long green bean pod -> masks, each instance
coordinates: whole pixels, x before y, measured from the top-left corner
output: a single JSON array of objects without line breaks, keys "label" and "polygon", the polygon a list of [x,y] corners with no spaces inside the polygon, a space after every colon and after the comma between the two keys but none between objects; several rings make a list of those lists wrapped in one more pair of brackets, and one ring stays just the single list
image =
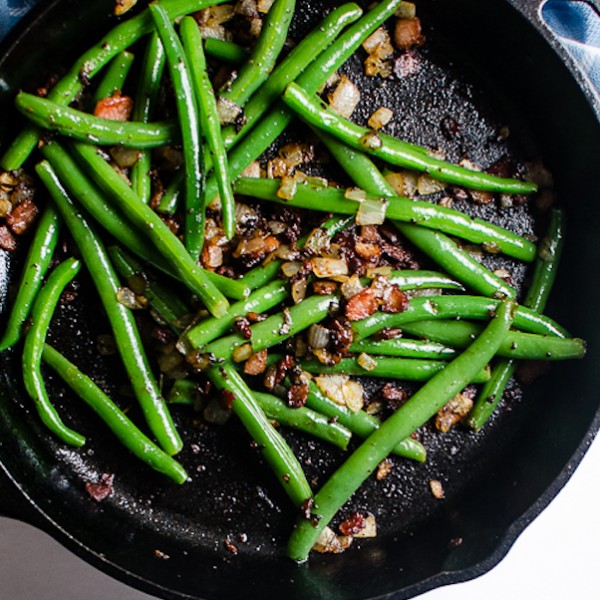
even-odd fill
[{"label": "long green bean pod", "polygon": [[391,356],[409,358],[413,358],[443,360],[450,360],[455,357],[457,353],[455,349],[447,345],[428,340],[418,340],[403,338],[398,338],[383,340],[374,340],[367,338],[352,343],[348,351],[360,354]]},{"label": "long green bean pod", "polygon": [[[564,215],[562,211],[554,209],[551,214],[548,232],[541,241],[537,260],[535,264],[531,284],[522,303],[536,311],[543,311],[555,279],[564,243]],[[491,379],[481,390],[469,417],[469,425],[476,430],[481,429],[501,401],[505,387],[509,380],[516,370],[517,364],[513,359],[499,360],[494,368]],[[545,344],[549,358],[560,356],[561,350],[550,348]],[[581,354],[577,357],[582,357],[585,352],[585,343],[581,340],[573,340],[575,344],[579,343]]]},{"label": "long green bean pod", "polygon": [[[455,279],[471,289],[486,296],[495,297],[499,296],[513,298],[516,290],[479,263],[447,236],[441,233],[408,223],[393,223],[403,236],[441,267]],[[328,135],[323,135],[322,140],[340,165],[359,187],[371,194],[380,194],[384,196],[394,196],[395,192],[368,155],[351,148]]]},{"label": "long green bean pod", "polygon": [[351,438],[351,432],[345,427],[323,415],[306,407],[290,408],[279,398],[270,394],[258,392],[253,392],[254,397],[268,418],[276,421],[280,424],[309,434],[332,444],[345,450]]},{"label": "long green bean pod", "polygon": [[271,6],[263,24],[260,35],[248,60],[239,70],[236,77],[220,94],[220,98],[243,107],[249,98],[269,76],[282,50],[286,40],[289,27],[294,13],[296,0],[275,0]]},{"label": "long green bean pod", "polygon": [[244,47],[238,45],[233,42],[210,37],[205,39],[205,53],[222,61],[237,65],[242,63],[249,58],[249,51]]},{"label": "long green bean pod", "polygon": [[155,470],[166,475],[179,484],[185,483],[189,477],[181,465],[150,440],[96,384],[65,357],[46,343],[43,348],[42,358],[44,362],[54,370],[65,382],[107,425],[123,445],[129,449],[134,455]]},{"label": "long green bean pod", "polygon": [[50,400],[47,393],[41,370],[41,362],[43,349],[49,326],[57,304],[64,289],[72,280],[78,272],[81,266],[80,262],[74,259],[68,259],[57,267],[50,275],[47,282],[40,291],[34,304],[31,315],[31,326],[25,337],[22,359],[23,381],[27,392],[34,402],[38,413],[45,426],[62,441],[72,446],[81,447],[85,442],[85,437],[69,428],[64,424]]},{"label": "long green bean pod", "polygon": [[[560,337],[528,333],[511,330],[498,350],[498,356],[507,358],[523,360],[545,360],[552,361],[582,358],[585,354],[586,348],[585,342],[580,338]],[[425,320],[412,323],[408,323],[402,326],[403,332],[457,348],[467,347],[480,333],[483,325],[462,320]],[[394,346],[395,342],[401,342],[402,338],[377,343],[383,354],[387,354],[386,349]]]},{"label": "long green bean pod", "polygon": [[419,390],[374,432],[338,469],[321,488],[314,498],[313,518],[302,518],[298,521],[289,541],[288,555],[297,562],[305,561],[319,536],[341,507],[369,476],[381,461],[387,457],[398,442],[412,433],[421,426],[469,383],[473,376],[491,360],[511,324],[514,308],[513,302],[504,301],[498,308],[496,315],[478,339],[458,357]]},{"label": "long green bean pod", "polygon": [[244,380],[229,362],[208,371],[208,376],[217,389],[226,391],[231,395],[233,411],[240,420],[261,451],[261,453],[295,506],[299,507],[312,496],[312,492],[300,465],[286,441],[270,422],[260,407]]},{"label": "long green bean pod", "polygon": [[[483,220],[469,216],[459,211],[425,202],[392,196],[384,200],[387,204],[385,209],[386,217],[392,220],[421,226],[459,237],[474,243],[487,245],[493,248],[495,252],[501,252],[518,259],[529,262],[534,260],[537,250],[533,243],[519,235]],[[234,188],[237,193],[284,205],[313,210],[343,214],[356,215],[359,211],[363,200],[354,200],[347,197],[345,190],[331,187],[323,188],[316,188],[307,184],[298,184],[291,198],[281,198],[278,194],[281,182],[274,179],[241,177],[236,180]],[[364,201],[381,202],[381,199],[367,196]]]},{"label": "long green bean pod", "polygon": [[22,336],[22,328],[28,317],[37,294],[42,285],[43,279],[50,265],[58,240],[60,229],[60,220],[53,206],[46,206],[37,224],[35,234],[31,243],[23,269],[16,298],[13,303],[6,327],[0,343],[0,352],[14,346]]},{"label": "long green bean pod", "polygon": [[[165,60],[164,48],[157,34],[153,33],[148,41],[144,56],[142,69],[138,83],[134,104],[132,116],[133,121],[142,122],[149,122],[152,117],[160,88],[164,70]],[[151,196],[151,180],[150,176],[151,164],[151,152],[146,149],[140,149],[138,159],[131,169],[130,177],[133,188],[142,201],[149,203]]]},{"label": "long green bean pod", "polygon": [[178,139],[178,132],[174,123],[170,122],[148,123],[136,123],[128,121],[123,122],[97,117],[69,107],[63,106],[53,101],[20,91],[15,100],[16,106],[25,116],[37,125],[45,129],[56,131],[67,137],[84,142],[93,143],[100,145],[119,145],[136,148],[154,148],[168,144]]},{"label": "long green bean pod", "polygon": [[[444,295],[413,298],[409,302],[408,308],[401,313],[388,313],[378,312],[362,320],[353,322],[354,340],[363,339],[385,328],[401,327],[405,324],[421,320],[438,319],[463,319],[488,320],[500,305],[501,301],[478,296],[454,295]],[[569,336],[567,331],[551,319],[522,306],[518,306],[514,319],[515,327],[529,333],[534,333],[564,338]]]},{"label": "long green bean pod", "polygon": [[181,21],[180,32],[183,44],[189,63],[191,76],[195,89],[197,101],[200,107],[199,115],[202,132],[210,154],[214,175],[217,181],[221,207],[223,229],[228,239],[234,238],[236,225],[235,214],[235,201],[232,190],[226,152],[221,135],[221,128],[219,124],[219,116],[213,88],[207,70],[206,60],[203,49],[203,41],[196,20],[190,17],[186,17]]},{"label": "long green bean pod", "polygon": [[211,361],[230,360],[237,348],[248,343],[254,353],[271,347],[290,338],[314,324],[323,320],[328,314],[333,304],[338,301],[336,297],[328,295],[329,296],[312,296],[307,298],[300,303],[273,315],[264,320],[254,324],[250,327],[251,335],[250,339],[245,338],[242,334],[235,334],[218,339],[198,350],[203,354],[210,357]]},{"label": "long green bean pod", "polygon": [[[343,358],[334,365],[325,365],[316,360],[300,360],[299,364],[303,370],[311,374],[338,374],[376,378],[397,379],[420,382],[427,381],[446,367],[447,363],[439,360],[410,358],[403,358],[384,356],[374,356],[366,369],[358,358]],[[487,367],[476,373],[471,383],[484,383],[490,379],[490,372]]]},{"label": "long green bean pod", "polygon": [[151,4],[149,8],[165,50],[166,60],[168,66],[175,95],[183,148],[185,176],[185,210],[184,243],[186,249],[196,261],[199,257],[204,243],[205,215],[204,188],[205,181],[202,167],[204,159],[200,135],[200,114],[189,63],[181,41],[176,32],[168,14],[159,4]]},{"label": "long green bean pod", "polygon": [[[374,416],[369,414],[363,410],[354,411],[333,401],[324,394],[313,381],[310,381],[306,405],[316,411],[338,422],[360,438],[366,438],[380,426],[381,422]],[[407,437],[396,445],[392,451],[393,454],[419,462],[426,462],[426,451],[423,445],[412,437]]]},{"label": "long green bean pod", "polygon": [[248,298],[232,304],[226,313],[220,317],[210,317],[192,325],[181,335],[178,345],[180,351],[186,353],[194,349],[201,348],[226,333],[233,325],[236,319],[244,316],[251,312],[259,314],[277,306],[287,298],[288,292],[286,283],[282,281],[274,281],[251,294]]},{"label": "long green bean pod", "polygon": [[134,60],[134,55],[128,51],[123,51],[112,60],[99,84],[94,97],[94,102],[96,103],[106,98],[110,97],[116,92],[121,91],[128,75]]},{"label": "long green bean pod", "polygon": [[284,91],[287,85],[301,75],[312,62],[340,33],[347,25],[357,20],[362,14],[362,10],[355,3],[348,3],[334,9],[325,19],[303,38],[277,66],[268,78],[251,97],[244,107],[244,122],[242,127],[238,130],[231,125],[224,128],[222,134],[225,147],[229,148],[236,144],[268,109],[272,105],[276,102]]},{"label": "long green bean pod", "polygon": [[[148,9],[141,13],[117,25],[96,44],[86,51],[73,65],[64,77],[57,82],[49,94],[48,99],[66,106],[81,92],[86,82],[90,80],[115,56],[132,45],[143,36],[154,29],[154,24]],[[39,129],[33,125],[29,125],[24,128],[1,158],[0,165],[4,170],[14,170],[20,168],[36,146],[39,138]],[[187,14],[221,3],[227,0],[160,0],[161,7],[166,10],[172,20]]]},{"label": "long green bean pod", "polygon": [[351,147],[375,156],[391,164],[427,173],[434,179],[483,191],[523,194],[535,192],[537,188],[535,184],[514,179],[501,178],[485,173],[467,169],[427,155],[386,134],[375,134],[367,128],[356,125],[329,108],[315,95],[303,89],[299,84],[290,83],[282,98],[290,108],[310,124],[336,137]]},{"label": "long green bean pod", "polygon": [[73,147],[77,156],[81,158],[98,186],[106,192],[108,198],[119,207],[131,222],[153,243],[155,247],[172,266],[175,274],[187,285],[190,290],[198,295],[212,315],[219,316],[225,313],[229,305],[228,301],[207,276],[206,272],[200,267],[165,223],[150,207],[142,202],[121,177],[98,153],[95,147],[75,142]]},{"label": "long green bean pod", "polygon": [[[45,161],[36,165],[36,172],[48,190],[77,245],[81,253],[98,292],[111,326],[116,345],[135,394],[141,407],[148,425],[162,448],[169,454],[175,454],[181,449],[182,443],[165,402],[161,395],[146,356],[135,320],[130,310],[117,301],[117,295],[120,284],[104,246],[94,230],[83,218],[64,189],[49,163]],[[139,205],[145,205],[138,200]]]}]

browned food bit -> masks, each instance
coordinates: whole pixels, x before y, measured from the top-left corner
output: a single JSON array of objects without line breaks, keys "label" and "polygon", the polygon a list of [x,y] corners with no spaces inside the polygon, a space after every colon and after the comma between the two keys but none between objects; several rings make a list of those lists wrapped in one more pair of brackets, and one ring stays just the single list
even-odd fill
[{"label": "browned food bit", "polygon": [[413,18],[403,18],[396,21],[394,32],[394,45],[400,50],[408,50],[417,46],[423,45],[425,41],[425,37],[422,32],[422,28],[420,20],[417,16]]},{"label": "browned food bit", "polygon": [[111,96],[103,99],[98,102],[94,110],[94,116],[110,120],[124,122],[129,120],[133,107],[133,101],[130,97],[121,95],[122,94],[118,91]]},{"label": "browned food bit", "polygon": [[391,472],[393,468],[393,463],[388,457],[379,464],[376,473],[376,480],[380,481],[384,480]]},{"label": "browned food bit", "polygon": [[91,498],[97,502],[101,502],[111,495],[113,491],[114,474],[102,473],[97,482],[91,482],[89,481],[85,483],[85,490]]},{"label": "browned food bit", "polygon": [[438,411],[435,421],[435,425],[437,429],[443,432],[447,432],[463,420],[470,412],[473,406],[473,399],[465,394],[459,393]]},{"label": "browned food bit", "polygon": [[14,235],[21,235],[26,232],[37,216],[39,212],[39,210],[35,204],[30,200],[25,200],[14,207],[10,213],[6,215],[6,222]]},{"label": "browned food bit", "polygon": [[382,388],[378,394],[384,399],[386,403],[391,409],[395,410],[401,406],[408,398],[408,393],[403,389],[392,383],[388,382]]},{"label": "browned food bit", "polygon": [[265,349],[253,354],[244,364],[244,373],[248,375],[258,375],[263,373],[267,367],[268,351]]},{"label": "browned food bit", "polygon": [[290,386],[287,395],[287,402],[290,407],[295,408],[300,408],[305,405],[308,397],[309,391],[309,387],[307,383],[298,383]]},{"label": "browned food bit", "polygon": [[338,528],[341,534],[347,536],[353,536],[361,531],[365,526],[365,516],[357,512],[355,512],[341,522]]},{"label": "browned food bit", "polygon": [[16,240],[14,236],[6,225],[0,225],[0,248],[7,251],[14,251],[16,248]]},{"label": "browned food bit", "polygon": [[439,500],[445,498],[445,493],[442,484],[439,480],[430,480],[429,484],[432,494],[435,498]]},{"label": "browned food bit", "polygon": [[367,288],[358,293],[348,300],[345,309],[345,316],[350,321],[356,321],[364,319],[376,312],[379,306],[379,301],[375,291],[371,288]]}]

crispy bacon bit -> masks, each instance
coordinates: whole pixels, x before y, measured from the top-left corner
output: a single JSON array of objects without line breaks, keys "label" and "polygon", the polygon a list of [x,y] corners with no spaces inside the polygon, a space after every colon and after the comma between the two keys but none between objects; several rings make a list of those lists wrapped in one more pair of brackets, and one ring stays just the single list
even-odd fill
[{"label": "crispy bacon bit", "polygon": [[407,50],[416,46],[420,46],[425,42],[425,38],[422,33],[422,29],[420,19],[416,17],[408,19],[397,19],[394,32],[394,43],[399,50]]},{"label": "crispy bacon bit", "polygon": [[393,465],[392,461],[388,458],[386,458],[378,465],[376,473],[376,478],[379,482],[383,480],[392,472]]},{"label": "crispy bacon bit", "polygon": [[400,338],[403,336],[403,331],[399,328],[384,328],[375,334],[374,339],[378,341],[381,340],[386,340]]},{"label": "crispy bacon bit", "polygon": [[342,521],[339,526],[339,530],[342,535],[348,536],[352,536],[360,532],[364,528],[365,524],[365,517],[359,513],[356,512],[351,515]]},{"label": "crispy bacon bit", "polygon": [[105,119],[124,122],[129,120],[133,107],[133,100],[127,96],[122,96],[118,90],[110,97],[100,100],[96,105],[94,112],[94,116]]},{"label": "crispy bacon bit", "polygon": [[309,389],[308,384],[304,383],[296,384],[290,386],[287,395],[287,401],[289,406],[293,408],[299,408],[305,405],[308,397]]},{"label": "crispy bacon bit", "polygon": [[312,498],[308,498],[302,503],[301,508],[302,514],[305,519],[311,519],[311,512],[314,505],[314,499]]},{"label": "crispy bacon bit", "polygon": [[16,249],[17,245],[17,241],[6,225],[0,225],[0,248],[9,252],[11,252]]},{"label": "crispy bacon bit", "polygon": [[357,321],[365,318],[373,314],[377,311],[379,303],[377,298],[373,289],[369,288],[363,290],[348,300],[345,309],[345,315],[349,321]]},{"label": "crispy bacon bit", "polygon": [[408,396],[407,392],[403,389],[391,383],[386,383],[383,387],[380,392],[381,397],[386,401],[390,408],[395,409],[399,408],[399,406],[405,402]]},{"label": "crispy bacon bit", "polygon": [[104,500],[113,493],[113,488],[114,474],[103,473],[97,482],[85,482],[85,488],[87,493],[94,501],[100,502]]},{"label": "crispy bacon bit", "polygon": [[254,323],[262,321],[266,319],[266,315],[259,313],[254,312],[251,312],[247,313],[246,318],[252,323]]},{"label": "crispy bacon bit", "polygon": [[478,205],[486,205],[492,203],[494,199],[493,193],[480,191],[471,190],[469,193],[473,202]]},{"label": "crispy bacon bit", "polygon": [[336,282],[330,281],[315,281],[313,284],[313,290],[315,294],[322,295],[327,295],[335,293],[338,287]]},{"label": "crispy bacon bit", "polygon": [[429,484],[432,493],[435,498],[439,500],[445,498],[445,493],[442,484],[439,480],[430,480]]},{"label": "crispy bacon bit", "polygon": [[228,539],[224,539],[223,543],[226,549],[231,553],[235,555],[237,555],[238,551],[237,547]]},{"label": "crispy bacon bit", "polygon": [[355,246],[355,252],[361,257],[368,260],[374,260],[378,259],[381,254],[381,247],[377,244],[358,241]]},{"label": "crispy bacon bit", "polygon": [[473,406],[473,399],[463,394],[459,393],[437,412],[435,423],[437,429],[443,432],[447,432],[464,419],[470,412]]},{"label": "crispy bacon bit", "polygon": [[382,311],[389,313],[399,313],[408,309],[410,305],[407,296],[401,291],[397,285],[391,285],[384,290],[383,294]]},{"label": "crispy bacon bit", "polygon": [[265,349],[254,354],[245,362],[244,367],[244,373],[248,375],[258,375],[264,372],[267,366],[268,353],[269,352]]},{"label": "crispy bacon bit", "polygon": [[7,224],[15,235],[20,235],[24,233],[34,221],[40,211],[35,204],[30,200],[25,200],[13,208],[11,212],[6,217],[6,222]]},{"label": "crispy bacon bit", "polygon": [[231,391],[227,390],[221,390],[219,398],[220,405],[226,410],[231,410],[236,399],[235,395]]},{"label": "crispy bacon bit", "polygon": [[251,339],[252,335],[252,331],[251,331],[249,319],[244,317],[240,317],[235,320],[233,326],[234,330],[240,333],[247,340]]},{"label": "crispy bacon bit", "polygon": [[353,340],[353,331],[349,321],[337,319],[335,319],[331,322],[330,331],[330,336],[332,349],[335,354],[344,354],[348,349]]}]

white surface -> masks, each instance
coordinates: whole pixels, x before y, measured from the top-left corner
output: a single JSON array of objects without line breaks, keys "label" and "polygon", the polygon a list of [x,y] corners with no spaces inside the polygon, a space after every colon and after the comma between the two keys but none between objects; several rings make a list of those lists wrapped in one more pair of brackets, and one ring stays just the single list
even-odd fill
[{"label": "white surface", "polygon": [[[588,600],[599,597],[590,586],[597,574],[600,563],[600,512],[597,507],[600,496],[600,440],[596,440],[581,465],[565,488],[535,522],[523,533],[507,556],[495,569],[478,579],[465,583],[438,589],[421,596],[419,600],[521,600],[527,598],[550,600],[562,600],[569,598]],[[15,600],[148,600],[150,597],[111,579],[95,570],[65,550],[49,537],[26,525],[7,519],[0,519],[0,598]]]}]

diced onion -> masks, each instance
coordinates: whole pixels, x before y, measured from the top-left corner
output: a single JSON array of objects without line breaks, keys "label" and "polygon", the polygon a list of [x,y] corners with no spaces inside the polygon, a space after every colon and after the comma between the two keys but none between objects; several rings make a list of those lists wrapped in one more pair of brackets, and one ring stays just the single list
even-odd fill
[{"label": "diced onion", "polygon": [[418,177],[417,184],[417,190],[420,195],[427,195],[436,193],[441,191],[445,189],[445,186],[443,182],[440,182],[434,179],[430,176],[426,174],[423,174]]},{"label": "diced onion", "polygon": [[360,92],[357,86],[350,80],[346,76],[342,76],[339,83],[333,92],[328,97],[330,108],[342,116],[347,118],[351,116],[360,100]]},{"label": "diced onion", "polygon": [[345,281],[340,285],[340,290],[345,299],[349,299],[357,294],[362,291],[364,287],[361,282],[359,276],[356,274],[354,274]]},{"label": "diced onion", "polygon": [[375,130],[379,130],[390,122],[393,117],[394,112],[390,109],[385,107],[380,107],[369,117],[368,123],[369,127]]},{"label": "diced onion", "polygon": [[370,131],[363,136],[360,140],[360,144],[367,150],[375,150],[381,148],[382,144],[382,140],[375,131]]},{"label": "diced onion", "polygon": [[377,526],[375,518],[373,514],[368,514],[363,521],[363,526],[360,531],[353,534],[353,538],[372,538],[377,536]]},{"label": "diced onion", "polygon": [[380,225],[384,223],[389,202],[387,199],[382,198],[380,199],[370,199],[362,201],[359,206],[356,216],[356,223],[359,225]]},{"label": "diced onion", "polygon": [[220,123],[222,125],[230,124],[235,122],[242,112],[242,108],[235,103],[220,96],[217,102],[217,106]]},{"label": "diced onion", "polygon": [[147,301],[142,297],[136,295],[130,288],[126,287],[120,287],[117,291],[116,298],[118,302],[127,308],[134,310],[143,308],[147,305]]},{"label": "diced onion", "polygon": [[236,362],[243,362],[249,359],[254,353],[252,346],[249,342],[235,348],[232,354],[232,359]]},{"label": "diced onion", "polygon": [[277,192],[277,196],[285,200],[291,200],[295,196],[297,188],[297,181],[293,177],[285,176],[281,179],[281,183]]},{"label": "diced onion", "polygon": [[315,276],[319,278],[329,278],[342,275],[348,275],[348,266],[345,260],[339,259],[317,257],[312,259],[311,260],[312,269]]},{"label": "diced onion", "polygon": [[369,355],[365,353],[360,353],[357,359],[357,363],[364,369],[368,371],[371,371],[376,368],[378,363],[374,358]]},{"label": "diced onion", "polygon": [[330,338],[330,334],[328,329],[318,324],[313,324],[309,329],[307,338],[308,344],[311,348],[318,349],[324,348],[328,345]]}]

